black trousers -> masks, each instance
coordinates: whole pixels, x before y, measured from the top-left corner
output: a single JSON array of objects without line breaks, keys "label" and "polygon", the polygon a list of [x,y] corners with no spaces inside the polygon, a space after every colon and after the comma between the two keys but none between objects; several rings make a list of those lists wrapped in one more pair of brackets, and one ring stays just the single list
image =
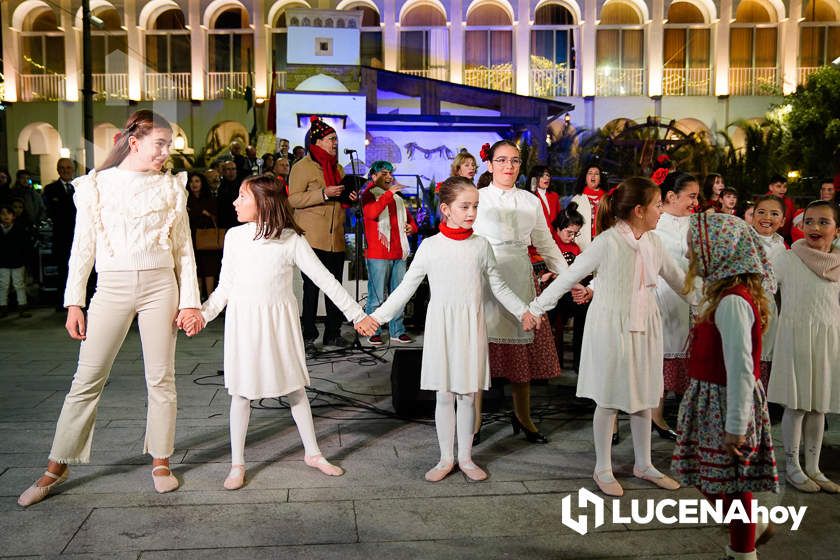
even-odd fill
[{"label": "black trousers", "polygon": [[549,319],[553,324],[555,331],[555,342],[560,360],[561,364],[563,363],[564,344],[563,343],[563,329],[570,318],[573,320],[573,367],[575,371],[579,370],[584,327],[587,313],[590,303],[581,305],[574,303],[571,293],[567,293],[559,300],[558,304],[553,310],[549,312]]},{"label": "black trousers", "polygon": [[[303,273],[303,291],[302,332],[304,340],[312,340],[317,338],[319,333],[315,323],[317,314],[318,301],[320,289]],[[341,284],[342,280],[345,257],[344,251],[336,252],[313,249],[320,261]],[[339,309],[329,298],[325,297],[326,319],[324,334],[324,339],[334,338],[339,335],[341,326],[344,319],[343,314]]]}]

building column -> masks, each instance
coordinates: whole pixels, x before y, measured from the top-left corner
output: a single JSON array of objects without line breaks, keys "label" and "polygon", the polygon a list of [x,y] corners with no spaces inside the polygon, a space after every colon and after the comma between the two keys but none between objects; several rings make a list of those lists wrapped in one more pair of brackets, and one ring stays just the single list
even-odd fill
[{"label": "building column", "polygon": [[4,84],[3,101],[14,102],[18,100],[18,77],[19,69],[18,65],[20,60],[18,49],[20,42],[16,32],[11,25],[11,16],[8,2],[0,2],[0,20],[3,23],[0,30],[2,33],[2,50],[3,62]]},{"label": "building column", "polygon": [[714,57],[715,83],[714,94],[717,96],[725,96],[729,95],[730,44],[730,26],[733,15],[733,4],[732,0],[720,0],[719,13],[719,20],[716,26],[714,48],[715,53]]},{"label": "building column", "polygon": [[450,4],[450,31],[449,36],[450,74],[449,81],[462,84],[464,80],[464,67],[465,29],[463,9],[463,0],[452,0]]},{"label": "building column", "polygon": [[254,94],[255,98],[266,98],[268,95],[268,73],[269,69],[268,60],[268,48],[267,31],[265,23],[265,11],[263,2],[258,1],[254,3],[251,11],[252,25],[254,32]]},{"label": "building column", "polygon": [[531,26],[530,17],[530,0],[518,0],[517,6],[518,10],[517,20],[514,24],[514,51],[515,83],[515,92],[520,95],[530,95],[530,30]]},{"label": "building column", "polygon": [[397,23],[396,0],[384,0],[382,22],[384,25],[383,33],[384,69],[391,71],[398,71],[398,59],[399,47]]},{"label": "building column", "polygon": [[647,26],[647,48],[646,57],[648,83],[647,94],[651,97],[660,97],[663,93],[663,52],[664,30],[664,0],[652,0],[651,5],[651,20]]},{"label": "building column", "polygon": [[207,70],[206,65],[206,51],[207,47],[205,30],[202,25],[201,16],[201,2],[189,2],[188,15],[188,23],[190,27],[191,57],[191,99],[196,100],[201,100],[205,99],[205,85],[204,78]]},{"label": "building column", "polygon": [[780,58],[782,85],[782,91],[785,96],[796,91],[798,83],[799,25],[802,15],[802,0],[790,0],[787,20],[780,24],[781,35],[780,40],[781,54]]},{"label": "building column", "polygon": [[583,8],[583,21],[581,25],[581,37],[579,54],[580,54],[578,66],[580,71],[581,96],[586,97],[595,96],[596,62],[596,35],[597,7],[596,0],[585,0]]},{"label": "building column", "polygon": [[128,58],[127,62],[128,84],[128,95],[130,100],[137,101],[141,100],[142,96],[142,86],[145,76],[145,67],[143,55],[145,45],[141,44],[141,35],[137,23],[137,17],[136,0],[125,0],[124,9],[125,13],[124,15],[127,34]]},{"label": "building column", "polygon": [[64,30],[65,52],[65,100],[73,102],[79,101],[80,83],[80,49],[77,43],[78,34],[75,29],[75,19],[70,0],[62,0],[60,8],[60,25]]}]

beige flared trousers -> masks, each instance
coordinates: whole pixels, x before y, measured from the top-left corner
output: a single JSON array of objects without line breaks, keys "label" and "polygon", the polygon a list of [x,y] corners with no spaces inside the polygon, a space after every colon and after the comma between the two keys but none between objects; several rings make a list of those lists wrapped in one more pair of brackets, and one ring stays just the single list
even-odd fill
[{"label": "beige flared trousers", "polygon": [[148,397],[147,418],[144,452],[156,458],[166,458],[173,454],[177,404],[174,371],[174,360],[177,330],[173,324],[178,310],[179,292],[173,268],[161,269],[99,273],[96,290],[87,315],[87,338],[81,344],[78,366],[59,418],[50,455],[51,460],[66,464],[89,462],[91,443],[99,400],[117,354],[123,343],[134,318],[138,316]]}]

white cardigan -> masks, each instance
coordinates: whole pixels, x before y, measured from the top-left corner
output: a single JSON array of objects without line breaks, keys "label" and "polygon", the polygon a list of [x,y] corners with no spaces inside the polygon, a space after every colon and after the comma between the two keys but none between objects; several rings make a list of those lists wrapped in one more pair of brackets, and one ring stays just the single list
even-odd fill
[{"label": "white cardigan", "polygon": [[170,173],[138,172],[110,168],[100,172],[94,171],[73,181],[75,189],[74,201],[77,208],[77,215],[64,300],[64,306],[84,306],[87,280],[95,261],[96,272],[144,270],[159,268],[174,268],[179,287],[180,298],[179,309],[201,307],[194,255],[186,205],[186,172],[174,176]]}]

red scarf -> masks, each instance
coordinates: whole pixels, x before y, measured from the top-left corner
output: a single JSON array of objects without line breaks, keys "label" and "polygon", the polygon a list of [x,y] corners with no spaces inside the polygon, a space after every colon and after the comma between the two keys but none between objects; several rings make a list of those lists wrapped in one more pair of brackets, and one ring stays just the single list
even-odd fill
[{"label": "red scarf", "polygon": [[584,187],[583,195],[584,193],[590,200],[593,206],[597,206],[601,199],[606,192],[602,189],[597,189],[590,188],[588,185]]},{"label": "red scarf", "polygon": [[451,228],[447,226],[445,221],[441,221],[439,225],[439,229],[440,233],[449,238],[460,241],[469,238],[473,232],[472,228],[467,229],[459,228]]},{"label": "red scarf", "polygon": [[313,143],[309,148],[312,159],[321,166],[326,186],[335,186],[341,184],[341,179],[337,167],[337,157],[330,154]]}]

